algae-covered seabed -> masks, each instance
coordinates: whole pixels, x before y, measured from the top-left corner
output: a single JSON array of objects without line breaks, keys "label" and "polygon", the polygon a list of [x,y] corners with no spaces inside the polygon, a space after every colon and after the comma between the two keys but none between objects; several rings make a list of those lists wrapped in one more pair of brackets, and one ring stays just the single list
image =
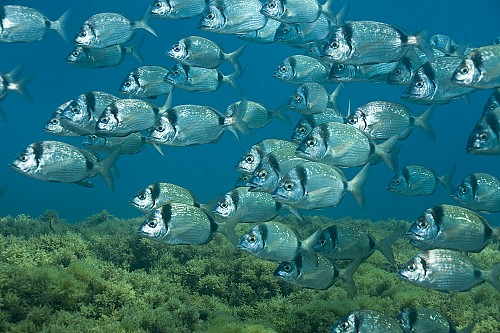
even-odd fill
[{"label": "algae-covered seabed", "polygon": [[[402,308],[420,306],[430,307],[447,314],[460,329],[475,320],[474,333],[500,332],[500,294],[490,284],[484,283],[467,292],[443,293],[413,286],[398,279],[394,270],[378,251],[362,264],[354,276],[358,294],[351,298],[341,280],[325,291],[301,289],[277,280],[272,274],[277,264],[255,258],[232,247],[223,235],[218,234],[209,244],[202,246],[169,246],[140,237],[134,232],[143,219],[121,220],[103,211],[77,224],[71,224],[59,219],[56,212],[48,211],[36,219],[23,215],[15,217],[8,216],[0,219],[0,332],[286,332],[325,332],[341,316],[354,309],[375,309],[394,316]],[[377,239],[382,239],[396,230],[408,228],[408,222],[397,220],[373,222],[365,220],[340,219],[335,221],[315,215],[300,225],[294,217],[279,217],[280,221],[296,226],[304,238],[317,229],[333,223],[349,223],[369,232]],[[484,269],[489,269],[500,262],[498,244],[491,244],[479,254],[469,254]],[[405,262],[417,252],[403,239],[398,239],[393,248],[398,265]],[[251,225],[241,225],[239,233],[249,229]]]}]

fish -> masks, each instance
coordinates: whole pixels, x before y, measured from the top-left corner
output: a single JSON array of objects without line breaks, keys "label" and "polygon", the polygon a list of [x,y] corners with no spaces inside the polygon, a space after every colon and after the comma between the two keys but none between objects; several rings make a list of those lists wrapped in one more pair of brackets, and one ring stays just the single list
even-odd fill
[{"label": "fish", "polygon": [[394,172],[397,164],[397,156],[391,155],[391,150],[399,138],[398,134],[394,136],[381,144],[377,144],[368,134],[350,125],[333,122],[328,122],[317,126],[305,137],[298,146],[296,152],[298,156],[306,159],[340,167],[351,167],[360,166],[372,162],[378,163],[382,159]]},{"label": "fish", "polygon": [[290,261],[294,259],[300,251],[308,254],[311,260],[317,261],[317,255],[310,246],[315,243],[318,233],[313,234],[308,238],[304,240],[300,239],[296,231],[287,225],[279,222],[272,221],[268,222],[263,222],[256,225],[247,233],[242,235],[236,247],[258,258],[275,262]]},{"label": "fish", "polygon": [[206,244],[211,241],[218,229],[218,225],[212,217],[207,212],[200,208],[191,205],[180,203],[168,203],[158,208],[153,210],[150,214],[137,229],[138,235],[170,245],[199,245]]},{"label": "fish", "polygon": [[96,124],[99,118],[106,108],[106,107],[120,99],[117,97],[104,91],[89,91],[78,96],[74,99],[67,102],[65,106],[61,111],[59,118],[61,122],[62,126],[74,133],[81,135],[95,134]]},{"label": "fish", "polygon": [[401,60],[398,61],[397,65],[393,71],[389,74],[386,80],[388,84],[398,85],[402,85],[406,86],[409,85],[414,76],[416,71],[421,64],[420,63],[416,64],[408,57],[404,56]]},{"label": "fish", "polygon": [[448,333],[452,332],[461,333],[471,333],[476,323],[475,320],[462,330],[457,330],[452,321],[445,315],[431,308],[417,307],[419,308],[408,308],[401,311],[395,318],[406,333],[418,332],[423,333]]},{"label": "fish", "polygon": [[164,77],[169,73],[169,69],[161,66],[140,66],[135,69],[127,75],[127,76],[122,82],[119,88],[120,93],[127,95],[134,98],[151,98],[153,99],[159,96],[171,94],[174,86],[164,81]]},{"label": "fish", "polygon": [[451,77],[451,82],[459,85],[473,88],[484,89],[500,88],[500,45],[487,45],[475,49],[470,52],[455,69]]},{"label": "fish", "polygon": [[370,64],[361,64],[357,65],[353,64],[333,63],[328,77],[328,82],[338,83],[343,82],[376,82],[387,81],[388,77],[395,69],[398,66],[399,62],[393,61],[395,62]]},{"label": "fish", "polygon": [[120,154],[128,154],[126,155],[137,154],[143,150],[147,142],[145,137],[141,134],[136,132],[123,137],[101,137],[94,134],[86,136],[82,144],[86,147],[93,150],[108,154],[110,153],[119,147],[120,149]]},{"label": "fish", "polygon": [[289,83],[298,84],[302,84],[308,82],[314,82],[321,83],[327,80],[330,68],[327,64],[318,59],[303,55],[294,55],[285,59],[274,71],[273,77]]},{"label": "fish", "polygon": [[485,282],[489,283],[498,291],[500,291],[500,264],[498,264],[488,271],[482,270],[474,260],[463,254],[457,251],[448,249],[433,249],[418,253],[406,263],[402,267],[398,272],[398,277],[405,281],[420,287],[444,292],[461,291],[468,291],[478,284]]},{"label": "fish", "polygon": [[291,150],[287,148],[276,150],[266,155],[261,161],[254,171],[247,185],[251,187],[255,191],[260,191],[272,193],[278,184],[281,177],[283,177],[290,169],[299,164],[306,162],[307,160],[296,155],[294,150]]},{"label": "fish", "polygon": [[293,151],[295,150],[297,146],[296,144],[286,140],[276,139],[265,139],[251,146],[249,150],[245,153],[237,164],[236,169],[240,172],[248,173],[252,173],[256,168],[264,157],[268,154],[276,150],[283,148],[287,148]]},{"label": "fish", "polygon": [[19,43],[23,43],[34,42],[42,40],[50,30],[55,30],[67,43],[68,39],[65,30],[65,26],[69,16],[69,10],[63,13],[57,20],[53,21],[49,20],[44,14],[37,9],[18,5],[5,5],[0,7],[0,42]]},{"label": "fish", "polygon": [[262,104],[257,102],[246,100],[242,100],[233,103],[228,106],[224,115],[228,117],[232,116],[238,109],[242,109],[243,116],[242,119],[249,129],[253,129],[265,127],[273,118],[279,119],[280,120],[287,124],[291,124],[289,117],[285,114],[286,108],[284,107],[280,107],[273,111],[272,111],[267,108]]},{"label": "fish", "polygon": [[500,89],[495,89],[490,95],[487,101],[484,106],[483,110],[483,114],[484,114],[497,108],[500,108]]},{"label": "fish", "polygon": [[39,180],[49,182],[55,182],[74,183],[87,187],[94,187],[87,179],[99,175],[103,178],[108,187],[114,189],[114,181],[110,170],[116,161],[119,155],[119,148],[101,160],[98,155],[92,152],[61,141],[46,140],[37,142],[31,144],[16,157],[10,164],[11,169],[26,176]]},{"label": "fish", "polygon": [[322,84],[315,82],[307,82],[300,85],[294,93],[294,94],[290,96],[287,107],[303,115],[311,115],[324,112],[330,104],[334,110],[340,110],[337,100],[342,86],[338,85],[330,95]]},{"label": "fish", "polygon": [[356,293],[356,289],[354,281],[352,277],[360,264],[360,260],[355,261],[347,266],[345,269],[338,269],[336,265],[333,261],[321,256],[317,258],[317,263],[306,255],[299,253],[293,260],[281,262],[272,275],[281,280],[302,288],[325,290],[331,287],[338,279],[342,279],[346,284],[349,292],[353,297]]},{"label": "fish", "polygon": [[140,52],[140,45],[125,46],[120,44],[112,45],[101,48],[91,48],[79,46],[75,46],[73,50],[68,54],[65,61],[70,64],[87,68],[100,68],[116,66],[120,65],[129,54],[133,56],[140,64],[144,64],[144,60],[142,55]]},{"label": "fish", "polygon": [[387,23],[372,21],[349,21],[332,30],[327,38],[321,51],[321,56],[326,60],[339,63],[358,65],[382,63],[388,63],[398,61],[402,58],[415,47],[420,48],[425,54],[429,54],[429,58],[432,58],[432,51],[426,40],[425,34],[425,30],[411,36],[407,35],[399,29]]},{"label": "fish", "polygon": [[332,325],[328,332],[333,333],[404,333],[404,330],[398,324],[397,320],[381,312],[367,309],[356,310],[349,313],[342,317]]},{"label": "fish", "polygon": [[263,27],[257,30],[252,31],[244,33],[238,33],[236,36],[241,39],[255,43],[263,44],[267,44],[274,43],[274,40],[276,32],[281,23],[276,20],[269,19]]},{"label": "fish", "polygon": [[404,195],[415,196],[430,195],[434,193],[440,184],[450,192],[453,190],[453,186],[451,182],[456,169],[456,164],[454,164],[446,174],[439,176],[437,174],[433,169],[419,165],[409,165],[402,168],[395,174],[388,185],[387,190]]},{"label": "fish", "polygon": [[500,108],[497,108],[487,113],[480,118],[469,136],[466,147],[466,152],[470,154],[487,155],[500,155]]},{"label": "fish", "polygon": [[466,208],[485,213],[493,213],[500,212],[500,180],[495,176],[485,173],[471,173],[464,178],[454,190],[451,195],[451,199],[455,201]]},{"label": "fish", "polygon": [[164,19],[184,19],[193,17],[201,15],[206,11],[207,5],[207,0],[155,0],[151,8],[151,13],[153,17]]},{"label": "fish", "polygon": [[274,36],[274,41],[297,47],[306,47],[312,43],[316,43],[321,40],[327,37],[330,30],[334,26],[334,22],[328,18],[325,14],[321,13],[317,19],[313,22],[295,23],[291,23],[281,22]]},{"label": "fish", "polygon": [[132,21],[120,14],[108,12],[94,14],[85,21],[80,28],[74,39],[74,45],[90,48],[104,48],[112,45],[125,44],[133,38],[137,29],[143,29],[155,36],[157,35],[153,28],[149,26],[148,21],[150,14],[150,9],[148,9],[140,21]]},{"label": "fish", "polygon": [[346,226],[339,224],[333,224],[320,230],[320,236],[313,247],[319,254],[323,255],[335,260],[365,260],[373,254],[377,250],[381,252],[394,267],[397,265],[391,247],[402,233],[398,230],[389,236],[379,241],[378,241],[371,235],[351,226]]},{"label": "fish", "polygon": [[158,107],[151,102],[139,99],[119,99],[106,107],[98,119],[95,126],[95,134],[106,136],[126,136],[132,133],[148,130],[154,126],[159,118],[166,112],[171,103],[172,94],[169,95],[163,107]]},{"label": "fish", "polygon": [[69,100],[61,105],[53,112],[48,120],[45,125],[43,129],[44,132],[56,135],[63,136],[80,136],[80,134],[73,131],[67,126],[63,123],[61,123],[61,115],[64,110],[73,100]]},{"label": "fish", "polygon": [[237,80],[240,76],[239,72],[235,72],[226,76],[220,70],[207,68],[183,65],[178,63],[168,72],[164,78],[165,82],[170,84],[177,88],[194,92],[212,92],[218,90],[223,84],[228,84],[239,92],[243,92]]},{"label": "fish", "polygon": [[201,208],[202,205],[196,195],[188,189],[175,184],[164,182],[158,182],[151,184],[140,190],[128,201],[135,208],[146,213],[159,208],[166,204],[173,203],[179,203]]},{"label": "fish", "polygon": [[29,93],[26,89],[26,87],[29,83],[33,77],[28,77],[21,79],[16,79],[16,77],[22,69],[23,65],[19,65],[7,73],[0,73],[0,101],[5,98],[7,94],[11,91],[15,92],[19,95],[29,103],[32,104],[33,102],[31,97]]},{"label": "fish", "polygon": [[403,92],[401,98],[415,103],[430,104],[428,103],[448,104],[453,98],[464,97],[468,94],[473,92],[477,89],[470,87],[458,85],[450,81],[451,76],[456,67],[461,63],[463,57],[456,57],[450,56],[448,57],[439,57],[420,66],[409,84]]},{"label": "fish", "polygon": [[319,4],[317,0],[267,0],[262,5],[260,12],[271,19],[293,24],[298,23],[314,22],[319,18],[322,13],[336,22],[335,16],[333,13],[333,8],[334,0],[327,0],[323,5]]},{"label": "fish", "polygon": [[433,114],[433,106],[429,107],[422,115],[415,117],[411,112],[409,108],[399,103],[379,100],[380,101],[372,101],[358,107],[355,112],[348,115],[346,119],[346,124],[354,126],[370,135],[373,140],[386,140],[398,134],[400,140],[406,139],[411,133],[415,127],[420,127],[433,142],[435,138],[433,129],[429,122]]},{"label": "fish", "polygon": [[166,53],[167,56],[185,65],[213,69],[218,68],[225,60],[234,67],[237,73],[242,74],[242,70],[239,58],[246,49],[246,44],[231,53],[225,53],[221,46],[212,40],[198,36],[188,36],[177,41]]},{"label": "fish", "polygon": [[261,5],[260,0],[248,0],[244,1],[236,0],[214,0],[209,3],[205,12],[200,19],[198,26],[199,30],[223,34],[238,34],[251,32],[263,28],[269,19],[260,13]]},{"label": "fish", "polygon": [[481,252],[490,242],[500,240],[500,228],[494,227],[482,216],[464,207],[444,204],[428,208],[417,220],[413,222],[407,232],[407,236],[410,240],[411,244],[421,249],[425,250],[439,248],[450,249],[465,252]]},{"label": "fish", "polygon": [[239,140],[239,133],[248,134],[248,128],[242,119],[241,113],[237,112],[232,117],[225,117],[217,110],[211,107],[202,105],[178,105],[171,108],[168,108],[166,112],[160,116],[155,124],[149,129],[149,133],[147,137],[148,141],[159,144],[173,146],[186,146],[213,143],[217,142],[221,137],[225,130],[230,130]]},{"label": "fish", "polygon": [[299,144],[311,131],[315,127],[321,124],[332,122],[344,123],[344,117],[342,113],[338,110],[334,108],[326,108],[323,112],[310,115],[303,115],[298,121],[294,129],[293,129],[290,141],[294,143]]},{"label": "fish", "polygon": [[308,161],[295,166],[291,169],[280,179],[278,184],[272,193],[272,197],[277,201],[301,209],[320,209],[328,207],[336,207],[342,200],[346,192],[351,193],[361,208],[364,208],[364,195],[362,188],[367,179],[370,164],[366,164],[362,169],[352,180],[348,181],[341,170],[332,166],[318,162]]}]

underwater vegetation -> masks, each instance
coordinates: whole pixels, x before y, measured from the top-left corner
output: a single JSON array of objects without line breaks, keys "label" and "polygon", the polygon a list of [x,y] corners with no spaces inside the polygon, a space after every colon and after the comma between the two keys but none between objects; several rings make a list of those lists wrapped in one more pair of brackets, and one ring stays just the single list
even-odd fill
[{"label": "underwater vegetation", "polygon": [[[429,307],[448,315],[460,330],[475,320],[474,333],[500,332],[499,294],[491,285],[483,283],[466,292],[445,293],[416,287],[398,279],[395,270],[378,251],[362,264],[354,275],[357,291],[355,298],[349,295],[344,283],[340,281],[327,290],[302,289],[280,281],[271,276],[277,264],[255,258],[233,247],[220,233],[209,244],[198,246],[169,246],[140,237],[135,231],[143,218],[125,220],[119,219],[103,211],[73,225],[59,218],[57,212],[49,210],[37,218],[21,215],[14,217],[8,216],[0,218],[0,332],[229,332],[240,333],[277,332],[326,332],[336,320],[350,311],[358,309],[374,309],[394,317],[404,307]],[[395,220],[374,222],[344,218],[334,222],[341,224],[353,224],[380,239],[399,229],[408,227],[409,222]],[[471,253],[470,257],[477,261],[482,269],[489,269],[500,261],[499,243],[492,243],[480,253]],[[393,247],[397,263],[402,264],[416,252],[405,239],[398,239]],[[301,228],[304,236],[335,221],[319,216],[310,216]],[[298,220],[290,215],[275,220],[298,226]],[[249,230],[249,225],[240,224],[237,229],[239,233]]]}]

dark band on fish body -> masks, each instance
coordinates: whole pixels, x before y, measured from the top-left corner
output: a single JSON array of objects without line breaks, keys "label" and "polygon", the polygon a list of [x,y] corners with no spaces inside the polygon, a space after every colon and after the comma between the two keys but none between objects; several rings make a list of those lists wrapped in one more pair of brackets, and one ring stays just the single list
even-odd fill
[{"label": "dark band on fish body", "polygon": [[297,175],[298,179],[302,184],[304,188],[308,180],[307,173],[304,167],[300,165],[299,165],[295,167],[295,168]]},{"label": "dark band on fish body", "polygon": [[171,204],[166,204],[161,207],[161,213],[163,221],[167,224],[167,222],[171,221],[172,213],[172,208]]},{"label": "dark band on fish body", "polygon": [[347,43],[348,44],[350,49],[352,49],[352,45],[351,41],[353,36],[353,30],[351,24],[345,24],[342,28],[342,32]]},{"label": "dark band on fish body", "polygon": [[445,215],[443,208],[443,206],[439,205],[431,208],[432,215],[436,224],[439,230],[441,227],[441,225],[444,219],[444,215]]},{"label": "dark band on fish body", "polygon": [[373,251],[374,250],[376,246],[376,242],[374,238],[372,237],[374,236],[368,235],[367,235],[369,243],[369,247],[370,251]]},{"label": "dark band on fish body", "polygon": [[359,315],[355,314],[357,315],[354,315],[354,327],[356,328],[356,332],[359,332],[360,322],[360,320]]},{"label": "dark band on fish body", "polygon": [[115,104],[113,103],[108,106],[108,108],[110,112],[114,117],[114,118],[118,120],[118,115],[119,111]]},{"label": "dark band on fish body", "polygon": [[258,227],[259,230],[261,234],[263,243],[263,247],[264,249],[267,245],[266,243],[268,235],[268,230],[267,225],[263,224],[260,224]]},{"label": "dark band on fish body", "polygon": [[160,192],[160,188],[159,183],[154,183],[151,187],[151,193],[153,204],[154,205],[156,205],[157,199],[159,198]]},{"label": "dark band on fish body", "polygon": [[239,206],[240,200],[239,191],[235,190],[236,191],[231,191],[230,196],[233,203],[236,208],[236,210]]},{"label": "dark band on fish body", "polygon": [[476,197],[476,193],[478,186],[478,182],[477,177],[473,174],[471,174],[470,177],[470,182],[472,193],[472,197],[474,198]]},{"label": "dark band on fish body", "polygon": [[482,56],[480,52],[472,52],[470,58],[475,66],[477,68],[481,70],[481,69],[483,65],[483,60]]},{"label": "dark band on fish body", "polygon": [[410,328],[411,328],[414,326],[418,319],[418,313],[416,309],[412,308],[407,310],[408,316],[408,320]]},{"label": "dark band on fish body", "polygon": [[210,223],[210,228],[212,236],[215,232],[217,232],[219,226],[212,216],[209,214],[205,212],[204,213],[207,217]]},{"label": "dark band on fish body", "polygon": [[268,161],[269,166],[275,171],[278,172],[280,171],[280,166],[278,161],[275,155],[273,154],[269,154]]},{"label": "dark band on fish body", "polygon": [[401,171],[406,182],[408,185],[410,182],[410,173],[408,168],[406,167],[405,167],[401,169]]},{"label": "dark band on fish body", "polygon": [[40,142],[36,142],[38,143],[33,144],[33,151],[37,167],[40,165],[40,162],[44,152],[43,144]]},{"label": "dark band on fish body", "polygon": [[489,112],[484,116],[486,122],[495,134],[498,138],[500,134],[500,118],[499,120],[494,112]]},{"label": "dark band on fish body", "polygon": [[298,274],[296,275],[300,276],[303,263],[302,259],[302,255],[298,254],[293,260],[293,262],[295,262]]},{"label": "dark band on fish body", "polygon": [[404,32],[397,28],[394,28],[397,32],[400,38],[400,40],[403,45],[407,45],[408,43],[408,37]]},{"label": "dark band on fish body", "polygon": [[227,119],[222,116],[218,116],[218,124],[222,126],[225,124],[225,121]]},{"label": "dark band on fish body", "polygon": [[424,73],[432,82],[435,82],[435,72],[430,63],[428,62],[427,62],[421,66]]},{"label": "dark band on fish body", "polygon": [[88,92],[84,94],[85,101],[88,109],[89,109],[91,113],[96,112],[96,99],[94,93],[90,92]]},{"label": "dark band on fish body", "polygon": [[177,113],[175,112],[167,112],[166,115],[166,117],[169,123],[171,124],[175,132],[176,125],[178,120]]},{"label": "dark band on fish body", "polygon": [[335,250],[336,244],[337,239],[338,241],[338,231],[336,225],[332,225],[326,229],[331,241],[332,245],[332,253],[334,248]]}]

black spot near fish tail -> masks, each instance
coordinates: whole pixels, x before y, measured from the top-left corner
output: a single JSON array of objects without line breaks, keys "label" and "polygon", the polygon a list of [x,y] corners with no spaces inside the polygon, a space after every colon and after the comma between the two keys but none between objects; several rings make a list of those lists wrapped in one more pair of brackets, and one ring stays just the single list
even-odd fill
[{"label": "black spot near fish tail", "polygon": [[87,158],[86,159],[86,168],[88,171],[93,170],[93,169],[95,165],[92,161]]},{"label": "black spot near fish tail", "polygon": [[162,218],[166,225],[170,220],[171,222],[172,212],[172,208],[171,204],[166,204],[161,207],[161,212]]},{"label": "black spot near fish tail", "polygon": [[475,279],[482,279],[482,272],[478,269],[474,269],[473,275]]},{"label": "black spot near fish tail", "polygon": [[160,192],[160,188],[159,183],[153,183],[151,187],[151,194],[154,207],[155,206],[156,206],[157,199],[159,198]]},{"label": "black spot near fish tail", "polygon": [[218,118],[218,123],[220,126],[224,126],[225,124],[226,118],[223,118],[225,117],[219,115]]}]

